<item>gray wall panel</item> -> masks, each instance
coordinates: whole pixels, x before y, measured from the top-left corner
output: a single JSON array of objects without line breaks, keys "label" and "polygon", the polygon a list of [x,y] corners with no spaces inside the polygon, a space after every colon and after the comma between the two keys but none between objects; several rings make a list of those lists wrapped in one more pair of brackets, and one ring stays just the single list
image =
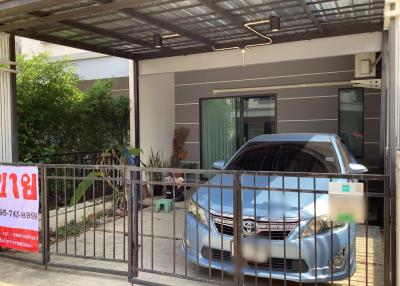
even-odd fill
[{"label": "gray wall panel", "polygon": [[343,56],[341,57],[332,57],[320,59],[303,60],[265,64],[246,66],[245,68],[241,67],[222,68],[204,71],[200,71],[180,72],[176,74],[176,84],[183,84],[203,82],[211,82],[225,80],[234,80],[250,78],[255,78],[286,75],[291,74],[311,73],[342,70],[349,70],[354,69],[354,56]]},{"label": "gray wall panel", "polygon": [[325,120],[323,121],[290,121],[282,122],[278,121],[278,133],[337,133],[338,125],[338,120]]},{"label": "gray wall panel", "polygon": [[368,118],[373,117],[380,117],[380,103],[381,97],[380,99],[380,94],[375,94],[367,93],[365,90],[364,97],[364,108],[365,106],[364,113],[365,113],[364,116]]},{"label": "gray wall panel", "polygon": [[199,105],[187,105],[179,106],[179,105],[174,107],[176,111],[175,114],[175,122],[178,123],[189,123],[198,122],[199,120]]},{"label": "gray wall panel", "polygon": [[[278,101],[277,110],[277,116],[278,120],[294,120],[317,119],[334,119],[338,117],[338,102],[337,97],[327,97],[323,98],[316,98],[298,99],[284,100]],[[296,112],[292,111],[296,110]]]},{"label": "gray wall panel", "polygon": [[[244,92],[239,90],[226,93],[213,94],[213,90],[220,89],[255,87],[268,87],[278,85],[287,85],[309,83],[348,81],[354,79],[354,56],[344,56],[327,58],[247,66],[246,68],[237,67],[199,71],[181,72],[175,74],[175,101],[176,122],[199,122],[199,105],[180,105],[190,103],[198,103],[201,98],[236,96],[277,94],[277,129],[278,133],[293,132],[338,133],[338,89],[351,87],[351,84],[346,84],[334,86],[301,88]],[[365,145],[365,157],[362,161],[371,166],[378,166],[378,144],[370,144],[379,141],[379,121],[380,99],[379,90],[365,89],[365,141],[371,143]],[[188,161],[200,161],[200,144],[187,144],[186,147],[189,152]],[[200,125],[182,125],[178,124],[177,127],[184,126],[191,130],[188,140],[190,142],[200,142]]]},{"label": "gray wall panel", "polygon": [[188,152],[188,156],[185,161],[194,161],[199,162],[200,160],[200,144],[185,144],[185,148]]}]

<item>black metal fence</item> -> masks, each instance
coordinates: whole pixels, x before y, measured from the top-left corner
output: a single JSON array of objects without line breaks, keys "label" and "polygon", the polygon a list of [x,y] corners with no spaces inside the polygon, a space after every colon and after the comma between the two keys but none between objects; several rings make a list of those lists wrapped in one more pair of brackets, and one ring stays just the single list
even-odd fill
[{"label": "black metal fence", "polygon": [[[96,151],[94,152],[74,152],[60,153],[50,154],[32,155],[29,159],[32,163],[61,164],[68,164],[91,165],[96,165],[101,161],[102,151]],[[28,158],[20,158],[22,161]]]},{"label": "black metal fence", "polygon": [[[143,271],[173,277],[233,285],[290,285],[295,284],[368,285],[393,285],[391,279],[395,268],[391,263],[391,235],[394,230],[391,221],[391,200],[387,177],[380,175],[359,175],[199,170],[159,169],[120,166],[40,165],[41,180],[42,246],[41,256],[29,257],[28,261],[50,266],[92,271],[127,276],[130,282],[143,283],[137,276]],[[364,183],[365,224],[338,223],[328,220],[328,183],[333,181],[356,181]],[[28,259],[20,254],[6,251],[0,255],[20,259]],[[103,266],[103,262],[128,267],[128,271],[116,266]],[[374,214],[373,209],[385,212],[377,218]],[[86,261],[98,261],[95,267]]]}]

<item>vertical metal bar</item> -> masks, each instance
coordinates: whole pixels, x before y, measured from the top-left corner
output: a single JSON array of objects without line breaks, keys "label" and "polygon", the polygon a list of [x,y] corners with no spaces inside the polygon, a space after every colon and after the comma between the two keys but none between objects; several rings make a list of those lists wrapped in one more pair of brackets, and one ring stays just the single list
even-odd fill
[{"label": "vertical metal bar", "polygon": [[[112,219],[113,224],[113,228],[112,235],[113,233],[112,244],[112,257],[115,261],[116,253],[115,245],[116,239],[116,232],[115,234],[116,228],[116,211],[115,198],[116,192],[115,194],[115,189],[112,185],[112,197],[113,221]],[[115,175],[113,171],[110,180],[113,182],[111,183],[115,183],[115,181],[113,179]]]},{"label": "vertical metal bar", "polygon": [[42,204],[42,255],[42,263],[45,267],[47,271],[47,267],[49,260],[49,256],[48,237],[49,233],[48,231],[49,223],[48,221],[49,217],[48,208],[47,189],[46,166],[42,164],[39,167],[41,174],[40,179],[41,177],[41,184],[42,194],[41,196],[42,200],[41,204]]},{"label": "vertical metal bar", "polygon": [[106,233],[105,229],[106,225],[105,219],[106,215],[106,211],[105,194],[105,182],[106,181],[102,180],[102,191],[103,209],[103,258],[107,257],[106,256],[106,237]]},{"label": "vertical metal bar", "polygon": [[[123,245],[122,249],[123,255],[123,259],[125,262],[126,258],[126,220],[127,202],[123,205],[123,231],[122,235],[123,241]],[[123,197],[124,199],[127,197],[128,189],[127,191],[128,185],[127,179],[128,177],[128,173],[127,175],[128,170],[125,166],[122,171],[123,173],[123,183],[122,181],[123,187]]]},{"label": "vertical metal bar", "polygon": [[[207,209],[208,219],[208,259],[208,275],[211,280],[212,275],[211,266],[211,256],[212,258],[211,249],[211,223],[210,216],[211,218],[210,209],[210,181],[208,181],[207,191],[208,195]],[[222,254],[223,257],[223,252],[221,252]]]},{"label": "vertical metal bar", "polygon": [[128,281],[131,282],[134,276],[134,275],[133,254],[134,243],[133,240],[133,197],[131,185],[128,189],[128,199],[127,203],[128,217]]},{"label": "vertical metal bar", "polygon": [[[331,279],[331,285],[334,285],[334,281],[333,264],[333,222],[331,219],[330,224],[330,258],[331,264],[330,262]],[[332,178],[330,178],[330,182],[332,182]]]},{"label": "vertical metal bar", "polygon": [[347,236],[348,242],[348,251],[347,255],[348,265],[348,285],[350,286],[351,284],[351,268],[351,243],[350,232],[351,224],[349,224]]},{"label": "vertical metal bar", "polygon": [[143,229],[144,231],[143,222],[143,186],[142,181],[143,176],[141,172],[140,173],[140,205],[141,209],[140,214],[140,229],[141,227],[140,233],[141,237],[140,238],[141,244],[140,248],[141,254],[141,267],[143,270],[144,256],[143,258],[144,253],[144,249],[143,251],[144,245],[144,236]]},{"label": "vertical metal bar", "polygon": [[[258,225],[257,214],[257,191],[255,188],[253,191],[254,208],[253,209],[254,213],[253,214],[254,216],[254,220],[256,228],[256,234],[257,232]],[[255,262],[255,285],[257,286],[258,284],[258,264],[256,260]],[[253,175],[253,186],[256,187],[256,175]],[[258,250],[259,246],[257,243],[257,248]]]},{"label": "vertical metal bar", "polygon": [[67,189],[66,185],[67,183],[66,179],[67,175],[66,167],[64,167],[64,186],[63,184],[64,192],[64,231],[65,249],[65,254],[68,254],[67,231],[68,233],[67,216]]},{"label": "vertical metal bar", "polygon": [[366,271],[366,279],[365,284],[368,285],[368,255],[369,257],[368,248],[368,228],[369,224],[368,217],[368,213],[369,189],[369,180],[366,180],[365,185],[366,183],[365,202],[365,215],[364,213],[365,221],[365,225],[366,223],[365,230],[365,245],[366,251],[365,249],[366,261],[366,265],[365,263]]},{"label": "vertical metal bar", "polygon": [[384,184],[384,285],[390,285],[391,281],[390,272],[391,268],[390,267],[391,258],[390,235],[390,199],[391,195],[389,186],[390,182],[389,183],[388,177],[385,177]]},{"label": "vertical metal bar", "polygon": [[188,242],[187,233],[187,190],[186,184],[187,182],[187,174],[185,171],[184,176],[184,184],[185,182],[184,189],[184,238],[183,236],[184,242],[184,246],[185,254],[184,252],[185,264],[185,276],[189,275],[188,274],[188,249],[187,240]]},{"label": "vertical metal bar", "polygon": [[[283,239],[284,249],[284,285],[286,286],[287,284],[287,261],[286,254],[287,256],[286,245],[287,241],[286,240],[286,206],[287,205],[285,205],[283,211],[283,230],[284,235]],[[285,203],[286,204],[285,195],[285,176],[282,176],[282,183],[283,199],[284,205]]]},{"label": "vertical metal bar", "polygon": [[[269,242],[269,249],[273,248],[272,247],[271,226],[271,177],[272,176],[268,175],[268,224]],[[268,262],[269,268],[269,286],[272,286],[272,259],[270,254],[269,256],[269,264]]]},{"label": "vertical metal bar", "polygon": [[151,270],[154,270],[154,189],[153,184],[150,185],[151,193]]},{"label": "vertical metal bar", "polygon": [[[56,222],[55,233],[56,239],[55,237],[56,242],[55,251],[58,255],[59,248],[58,235],[58,179],[55,179],[55,211],[56,215],[55,220]],[[59,174],[57,174],[58,169],[56,167],[55,172],[56,170],[56,176]]]},{"label": "vertical metal bar", "polygon": [[[138,213],[139,211],[139,196],[141,192],[141,181],[142,181],[140,169],[134,172],[134,173],[136,184],[134,185],[132,201],[133,202],[132,209],[133,213],[132,217],[133,221],[133,235],[132,240],[133,238],[133,263],[134,271],[133,273],[134,277],[138,277],[139,272],[138,271],[138,261],[139,247],[138,243],[139,239],[138,232],[139,225],[138,227],[139,219]],[[131,177],[132,173],[129,173],[129,180]]]},{"label": "vertical metal bar", "polygon": [[[297,198],[298,211],[297,209],[298,221],[298,225],[299,251],[299,263],[302,261],[301,246],[302,233],[301,232],[301,214],[300,209],[301,203],[300,188],[301,190],[300,182],[300,178],[298,174],[297,175],[297,187],[298,191]],[[302,272],[300,269],[299,274],[299,285],[301,286],[302,284]]]},{"label": "vertical metal bar", "polygon": [[[92,193],[93,199],[92,197],[93,205],[93,242],[93,257],[96,257],[96,191],[95,193],[96,187],[96,180],[94,179],[92,186]],[[93,170],[93,175],[94,173],[94,168]]]},{"label": "vertical metal bar", "polygon": [[[16,73],[10,73],[10,90],[11,96],[10,100],[11,108],[10,113],[11,111],[11,118],[12,150],[11,148],[12,154],[12,162],[19,162],[18,133],[18,126],[17,103],[17,90]],[[9,57],[11,62],[16,62],[16,52],[15,35],[11,33],[9,37]],[[10,69],[16,70],[16,65],[10,65]]]},{"label": "vertical metal bar", "polygon": [[[224,214],[223,203],[223,191],[222,187],[223,183],[223,179],[222,181],[223,176],[220,176],[220,208],[221,210],[220,215],[221,229],[219,230],[221,242],[221,247],[222,255],[224,252],[224,245],[223,241],[224,233],[224,219],[223,212]],[[224,257],[225,256],[221,255],[221,280],[224,281]]]},{"label": "vertical metal bar", "polygon": [[[199,275],[199,222],[200,221],[196,220],[196,272],[197,278]],[[197,191],[195,192],[196,196],[196,217],[199,217],[198,200],[198,193]],[[196,174],[196,185],[200,184],[199,183],[199,176],[200,175]]]},{"label": "vertical metal bar", "polygon": [[77,254],[77,231],[76,227],[77,215],[77,209],[76,204],[77,206],[76,197],[76,168],[73,168],[73,181],[74,189],[73,187],[74,207],[74,251],[75,257]]},{"label": "vertical metal bar", "polygon": [[233,207],[234,217],[233,221],[234,227],[234,268],[235,266],[234,285],[237,286],[242,286],[244,283],[243,265],[242,256],[242,248],[241,244],[242,234],[242,198],[241,191],[242,193],[241,181],[241,177],[240,173],[235,172],[233,180]]},{"label": "vertical metal bar", "polygon": [[[84,190],[83,195],[83,214],[84,232],[84,257],[86,257],[87,251],[86,253],[87,247],[86,239],[87,233],[86,235],[87,229],[86,220],[87,216],[86,215],[86,193]],[[83,170],[83,177],[87,177],[86,170]],[[76,220],[75,223],[76,225]]]},{"label": "vertical metal bar", "polygon": [[172,198],[173,208],[173,274],[177,273],[176,272],[176,249],[175,245],[176,241],[176,202],[176,183],[175,174],[173,174],[173,183],[174,181],[173,188],[173,194]]},{"label": "vertical metal bar", "polygon": [[[314,274],[315,285],[318,285],[317,274],[317,240],[316,231],[314,231],[314,272],[315,276]],[[316,179],[314,174],[313,176],[313,205],[314,219],[313,224],[314,222],[314,230],[316,230],[316,218],[317,220],[316,211]]]}]

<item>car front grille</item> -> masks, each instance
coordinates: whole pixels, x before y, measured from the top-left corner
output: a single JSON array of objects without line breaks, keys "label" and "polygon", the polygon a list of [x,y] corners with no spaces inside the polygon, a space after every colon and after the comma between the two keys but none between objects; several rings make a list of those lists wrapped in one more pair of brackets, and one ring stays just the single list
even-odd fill
[{"label": "car front grille", "polygon": [[[257,263],[253,261],[248,261],[246,262],[248,266],[258,269],[268,270],[275,271],[281,271],[301,273],[308,272],[309,268],[305,261],[302,259],[292,259],[286,258],[286,262],[284,258],[270,258],[265,262]],[[222,251],[218,249],[204,247],[202,250],[202,255],[204,258],[213,260],[219,262],[223,261],[224,262],[230,262],[232,259],[231,252],[226,250]]]},{"label": "car front grille", "polygon": [[[257,221],[257,230],[255,235],[268,239],[275,240],[281,240],[285,239],[298,224],[298,220],[288,220],[285,223],[279,222]],[[230,236],[234,235],[233,223],[233,219],[228,217],[223,217],[212,215],[213,222],[219,234]]]}]

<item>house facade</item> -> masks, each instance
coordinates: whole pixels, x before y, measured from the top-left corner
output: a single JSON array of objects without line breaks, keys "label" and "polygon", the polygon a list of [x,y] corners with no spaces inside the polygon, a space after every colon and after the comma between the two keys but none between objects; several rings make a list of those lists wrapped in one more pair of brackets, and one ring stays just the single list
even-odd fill
[{"label": "house facade", "polygon": [[[235,51],[228,51],[174,58],[174,66],[171,59],[151,60],[140,65],[140,113],[141,145],[146,155],[152,149],[161,151],[167,160],[171,155],[174,129],[182,127],[189,129],[189,135],[185,145],[188,155],[184,162],[208,169],[212,162],[221,159],[226,160],[245,142],[256,135],[274,133],[330,133],[339,134],[357,159],[366,165],[372,174],[383,172],[383,143],[381,131],[381,90],[375,87],[361,86],[352,81],[359,79],[381,79],[381,63],[379,59],[381,52],[382,32],[361,34],[305,41],[286,44],[283,52],[281,45],[253,48],[245,56],[244,65],[240,54]],[[47,51],[55,58],[68,56],[73,62],[81,79],[81,88],[86,89],[97,79],[111,78],[115,80],[114,93],[129,95],[129,87],[133,80],[129,68],[130,62],[126,60],[71,48],[61,49],[57,45],[21,38],[21,52],[26,54]],[[371,66],[366,74],[362,74],[360,66],[362,59],[367,59]],[[166,67],[162,70],[151,68],[156,65]],[[303,53],[310,48],[314,53]]]}]

